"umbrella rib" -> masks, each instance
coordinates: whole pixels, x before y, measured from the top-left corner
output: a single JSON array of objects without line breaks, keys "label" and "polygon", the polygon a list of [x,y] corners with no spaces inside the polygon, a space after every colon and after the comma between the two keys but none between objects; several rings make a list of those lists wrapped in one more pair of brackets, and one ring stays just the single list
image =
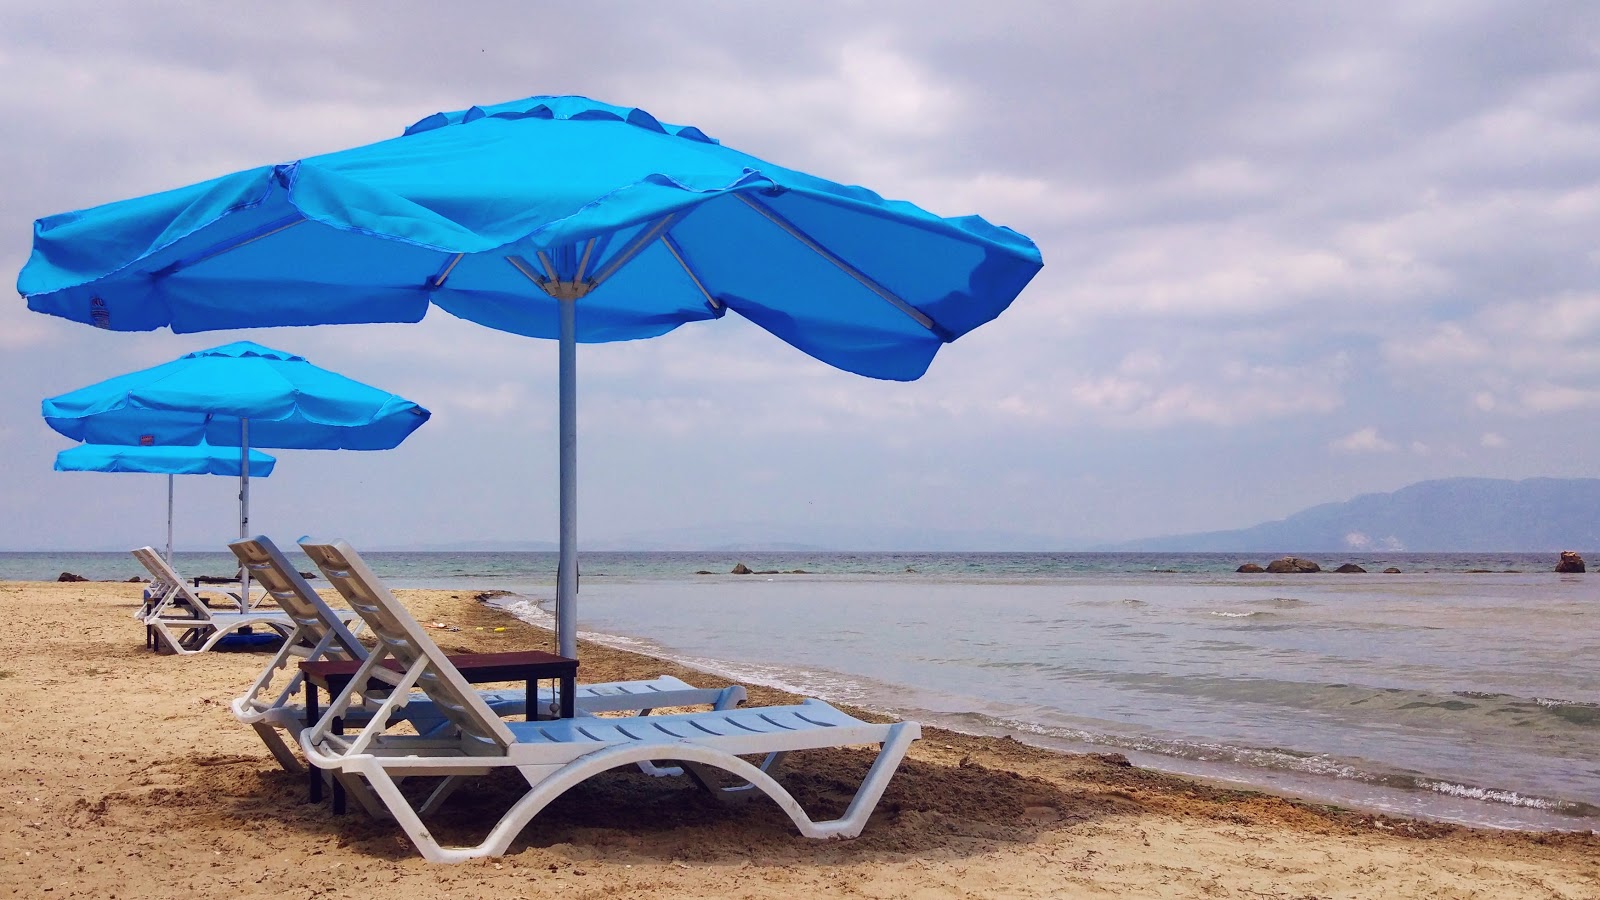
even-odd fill
[{"label": "umbrella rib", "polygon": [[555,268],[550,259],[545,251],[541,250],[537,252],[537,257],[544,269],[547,279],[551,282],[559,282],[559,277]]},{"label": "umbrella rib", "polygon": [[591,282],[592,287],[597,287],[612,275],[658,237],[665,232],[678,216],[677,212],[667,214],[655,222],[643,232],[635,237],[633,241],[608,262],[602,270],[598,272]]},{"label": "umbrella rib", "polygon": [[827,260],[925,328],[947,341],[952,339],[945,330],[919,309],[882,285],[860,270],[826,248],[772,208],[745,193],[735,193],[736,197],[758,213],[789,234],[815,253]]},{"label": "umbrella rib", "polygon": [[594,249],[596,242],[596,238],[591,238],[586,242],[583,255],[580,260],[574,277],[574,281],[583,282],[591,255]]},{"label": "umbrella rib", "polygon": [[691,281],[699,290],[705,298],[707,305],[715,312],[720,312],[724,305],[711,295],[696,272],[690,266],[677,242],[669,235],[663,234],[660,238],[662,243],[677,261]]},{"label": "umbrella rib", "polygon": [[439,274],[433,279],[433,287],[441,287],[460,261],[464,257],[465,253],[456,253]]},{"label": "umbrella rib", "polygon": [[295,216],[268,224],[256,232],[215,245],[193,256],[181,259],[169,265],[160,274],[168,274],[195,265],[254,242],[281,232],[306,221],[305,217]]},{"label": "umbrella rib", "polygon": [[528,262],[517,255],[508,255],[504,258],[524,276],[542,289],[546,287],[547,282],[545,278],[536,272]]}]

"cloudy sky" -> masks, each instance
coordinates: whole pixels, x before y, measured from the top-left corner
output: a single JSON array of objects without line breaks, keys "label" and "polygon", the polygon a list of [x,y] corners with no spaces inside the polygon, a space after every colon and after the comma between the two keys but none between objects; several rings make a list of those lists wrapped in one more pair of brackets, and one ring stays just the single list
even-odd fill
[{"label": "cloudy sky", "polygon": [[[649,341],[580,347],[580,535],[592,545],[721,545],[741,540],[847,546],[1073,547],[1151,535],[1236,527],[1432,477],[1600,476],[1600,10],[1588,3],[1450,3],[993,3],[931,7],[909,2],[566,4],[338,4],[4,4],[0,9],[0,267],[14,274],[29,256],[32,219],[393,136],[424,114],[537,94],[580,93],[692,125],[751,154],[952,215],[979,214],[1033,237],[1046,267],[1006,314],[945,349],[920,382],[885,384],[831,370],[731,316]],[[281,452],[277,474],[253,487],[255,527],[285,540],[310,532],[379,547],[491,540],[553,540],[556,534],[555,347],[433,313],[420,325],[352,326],[185,335],[108,333],[33,313],[18,299],[0,307],[0,549],[120,548],[163,538],[165,487],[160,477],[52,473],[53,453],[69,445],[38,418],[39,399],[229,340],[253,338],[420,402],[436,416],[397,450],[381,453]],[[217,547],[237,529],[229,480],[192,476],[179,482],[179,545]]]}]

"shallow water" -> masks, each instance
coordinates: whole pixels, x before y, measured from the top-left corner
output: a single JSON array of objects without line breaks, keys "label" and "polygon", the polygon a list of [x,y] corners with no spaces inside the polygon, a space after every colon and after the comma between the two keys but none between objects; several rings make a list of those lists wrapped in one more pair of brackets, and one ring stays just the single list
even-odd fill
[{"label": "shallow water", "polygon": [[[675,658],[735,677],[894,712],[968,731],[1009,734],[1057,748],[1118,748],[1142,764],[1293,793],[1328,802],[1497,827],[1595,829],[1600,827],[1600,602],[1593,575],[1553,575],[1553,555],[1494,554],[1402,556],[1358,561],[1372,571],[1397,564],[1404,575],[1234,575],[1243,555],[1017,554],[640,554],[586,554],[579,611],[586,636]],[[369,561],[397,586],[513,590],[512,611],[547,623],[554,554],[370,554]],[[90,577],[126,577],[136,571],[131,560],[55,554],[45,569],[76,564]],[[0,553],[0,578],[54,577],[32,572],[42,560]],[[224,570],[228,556],[179,555],[180,571]],[[697,575],[696,571],[726,572],[739,560],[752,567],[807,574]]]}]

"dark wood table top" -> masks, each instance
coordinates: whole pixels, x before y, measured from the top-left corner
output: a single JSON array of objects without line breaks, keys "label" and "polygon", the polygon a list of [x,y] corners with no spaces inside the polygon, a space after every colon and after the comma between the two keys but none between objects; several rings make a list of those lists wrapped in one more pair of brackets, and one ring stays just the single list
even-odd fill
[{"label": "dark wood table top", "polygon": [[[547,678],[575,675],[578,664],[577,660],[538,650],[448,655],[447,659],[467,677],[478,682],[504,680],[508,681],[542,677]],[[354,675],[363,664],[363,660],[317,660],[299,662],[300,669],[307,677],[320,680],[330,677],[347,678]],[[380,664],[398,673],[402,668],[391,656]]]}]

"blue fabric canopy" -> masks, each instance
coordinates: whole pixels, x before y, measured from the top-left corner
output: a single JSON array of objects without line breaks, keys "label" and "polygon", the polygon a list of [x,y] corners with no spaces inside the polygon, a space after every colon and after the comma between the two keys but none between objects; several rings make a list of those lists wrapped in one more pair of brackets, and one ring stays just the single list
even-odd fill
[{"label": "blue fabric canopy", "polygon": [[[184,445],[241,446],[241,419],[249,419],[249,446],[288,449],[337,449],[374,450],[394,448],[431,415],[413,402],[312,365],[303,357],[244,341],[192,353],[162,365],[116,377],[42,402],[42,412],[50,427],[69,438],[93,444],[134,445]],[[234,474],[238,474],[238,451],[234,451]]]},{"label": "blue fabric canopy", "polygon": [[[216,447],[205,444],[186,446],[130,446],[83,444],[58,452],[53,470],[123,473],[177,474],[182,475],[206,474],[238,477],[240,473],[240,454],[237,448]],[[265,477],[271,475],[276,463],[276,458],[256,450],[249,450],[251,477]]]},{"label": "blue fabric canopy", "polygon": [[553,339],[558,334],[557,294],[576,295],[576,339],[585,343],[646,338],[733,310],[797,348],[840,369],[879,378],[910,381],[922,375],[941,346],[1002,313],[1043,264],[1037,248],[1025,236],[977,217],[941,218],[913,205],[788,169],[723,146],[694,127],[663,125],[647,112],[576,97],[540,97],[426,117],[394,139],[280,165],[256,168],[167,192],[39,219],[32,254],[17,282],[31,309],[114,330],[191,332],[259,326],[418,321],[432,302],[455,315],[510,332]]}]

